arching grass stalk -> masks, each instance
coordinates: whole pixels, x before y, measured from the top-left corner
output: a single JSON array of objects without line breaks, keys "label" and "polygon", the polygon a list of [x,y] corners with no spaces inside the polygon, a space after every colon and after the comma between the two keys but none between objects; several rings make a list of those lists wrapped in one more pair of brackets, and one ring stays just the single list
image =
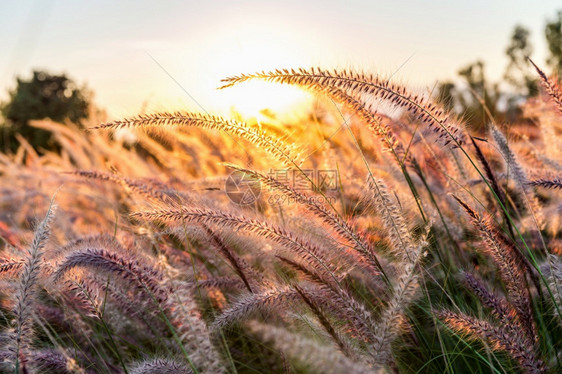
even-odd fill
[{"label": "arching grass stalk", "polygon": [[534,266],[538,271],[542,280],[550,295],[558,315],[562,319],[562,312],[557,304],[552,291],[545,277],[541,272],[536,258],[532,252],[521,232],[517,227],[508,210],[494,190],[483,173],[463,146],[463,142],[458,133],[458,129],[446,124],[447,117],[433,105],[422,101],[416,96],[412,96],[402,87],[393,85],[371,75],[356,74],[344,71],[343,73],[337,72],[332,73],[318,69],[308,71],[304,69],[290,70],[285,69],[269,73],[264,72],[248,75],[244,74],[223,79],[224,84],[220,89],[253,79],[260,79],[306,87],[317,85],[324,87],[337,87],[341,89],[347,89],[357,92],[372,94],[392,102],[396,105],[401,106],[415,115],[439,133],[439,138],[448,137],[444,145],[451,145],[460,149],[471,165],[485,184],[508,218],[509,222],[514,228]]}]

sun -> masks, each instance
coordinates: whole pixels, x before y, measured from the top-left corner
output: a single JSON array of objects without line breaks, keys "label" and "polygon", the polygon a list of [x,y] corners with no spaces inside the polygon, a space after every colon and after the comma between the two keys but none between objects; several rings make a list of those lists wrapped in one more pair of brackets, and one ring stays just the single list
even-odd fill
[{"label": "sun", "polygon": [[307,103],[310,98],[302,89],[294,87],[259,81],[250,81],[243,84],[222,90],[218,93],[225,105],[230,105],[230,109],[238,113],[247,118],[260,118],[262,111],[266,109],[278,115],[297,110]]},{"label": "sun", "polygon": [[209,100],[215,106],[214,110],[223,111],[235,111],[245,117],[259,117],[262,110],[267,109],[277,114],[289,112],[303,106],[311,100],[311,96],[301,88],[260,81],[250,81],[227,89],[217,90],[222,78],[243,73],[252,73],[257,71],[299,67],[303,65],[304,58],[295,47],[297,45],[296,36],[290,33],[280,33],[258,23],[253,23],[245,27],[230,28],[231,32],[222,32],[208,37],[206,45],[199,53],[205,63],[198,67],[199,81],[203,84],[216,83],[208,90]]}]

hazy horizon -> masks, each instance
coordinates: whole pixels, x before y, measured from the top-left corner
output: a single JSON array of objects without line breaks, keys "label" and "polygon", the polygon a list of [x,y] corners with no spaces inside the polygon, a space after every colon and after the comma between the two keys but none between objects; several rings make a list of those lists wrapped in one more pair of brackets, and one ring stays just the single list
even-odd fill
[{"label": "hazy horizon", "polygon": [[[11,16],[0,25],[5,53],[0,56],[0,98],[5,99],[7,90],[14,87],[16,76],[29,77],[32,69],[45,69],[54,73],[66,73],[80,84],[86,84],[95,94],[95,103],[114,117],[136,113],[144,106],[149,110],[186,108],[222,112],[233,106],[250,113],[269,103],[274,109],[300,99],[296,89],[250,85],[245,93],[235,90],[216,92],[220,78],[233,74],[288,67],[352,68],[382,73],[419,88],[432,87],[440,80],[453,79],[460,68],[478,59],[485,61],[489,78],[500,79],[507,63],[505,49],[515,25],[520,24],[530,29],[535,59],[543,65],[545,60],[544,25],[562,5],[554,0],[532,5],[524,1],[490,3],[485,1],[453,2],[439,0],[429,4],[413,1],[380,2],[290,1],[279,4],[255,1],[233,2],[222,1],[192,2],[175,1],[159,3],[149,1],[119,2],[24,1],[0,5],[2,12]],[[250,100],[253,106],[245,108]]]}]

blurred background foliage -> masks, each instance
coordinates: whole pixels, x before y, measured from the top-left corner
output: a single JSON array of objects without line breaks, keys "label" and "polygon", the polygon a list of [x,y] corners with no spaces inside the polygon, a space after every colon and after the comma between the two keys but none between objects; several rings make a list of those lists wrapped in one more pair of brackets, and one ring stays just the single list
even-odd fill
[{"label": "blurred background foliage", "polygon": [[1,148],[5,151],[14,151],[18,144],[15,134],[19,134],[37,149],[51,149],[55,146],[51,143],[51,132],[30,126],[30,120],[48,118],[54,121],[64,123],[69,122],[80,126],[82,121],[88,117],[91,104],[91,92],[85,87],[78,87],[75,82],[64,74],[54,75],[41,70],[33,72],[30,79],[17,78],[16,88],[10,92],[8,101],[2,104],[0,109],[4,120],[0,142]]},{"label": "blurred background foliage", "polygon": [[[508,61],[502,82],[492,82],[486,77],[485,68],[485,62],[478,60],[458,70],[460,81],[456,82],[449,81],[441,82],[438,86],[436,92],[437,99],[448,109],[460,114],[465,118],[466,122],[474,132],[484,131],[492,116],[496,122],[505,122],[510,123],[523,120],[520,105],[528,99],[538,94],[538,83],[536,75],[530,67],[528,58],[532,56],[534,48],[529,40],[530,33],[528,29],[521,25],[516,25],[512,33],[505,52]],[[554,19],[547,20],[544,32],[549,54],[546,61],[549,73],[560,78],[562,71],[562,11],[558,11]]]}]

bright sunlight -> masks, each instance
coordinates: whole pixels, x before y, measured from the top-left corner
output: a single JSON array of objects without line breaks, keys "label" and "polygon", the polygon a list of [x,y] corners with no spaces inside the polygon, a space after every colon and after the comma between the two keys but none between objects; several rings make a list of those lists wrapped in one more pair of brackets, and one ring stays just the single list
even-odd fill
[{"label": "bright sunlight", "polygon": [[[296,34],[275,32],[267,29],[265,24],[255,22],[246,26],[236,28],[226,25],[214,35],[206,37],[209,41],[201,52],[201,61],[203,65],[200,69],[203,79],[201,85],[216,81],[216,87],[209,87],[209,101],[214,103],[220,111],[233,109],[245,118],[260,117],[260,111],[268,109],[276,113],[286,113],[301,107],[309,102],[310,96],[302,89],[290,86],[271,85],[266,82],[255,81],[227,90],[216,90],[223,78],[237,74],[241,71],[265,70],[274,69],[280,67],[296,67],[301,65],[304,58],[303,54],[296,48],[298,39]],[[225,30],[230,30],[225,38]]]}]

